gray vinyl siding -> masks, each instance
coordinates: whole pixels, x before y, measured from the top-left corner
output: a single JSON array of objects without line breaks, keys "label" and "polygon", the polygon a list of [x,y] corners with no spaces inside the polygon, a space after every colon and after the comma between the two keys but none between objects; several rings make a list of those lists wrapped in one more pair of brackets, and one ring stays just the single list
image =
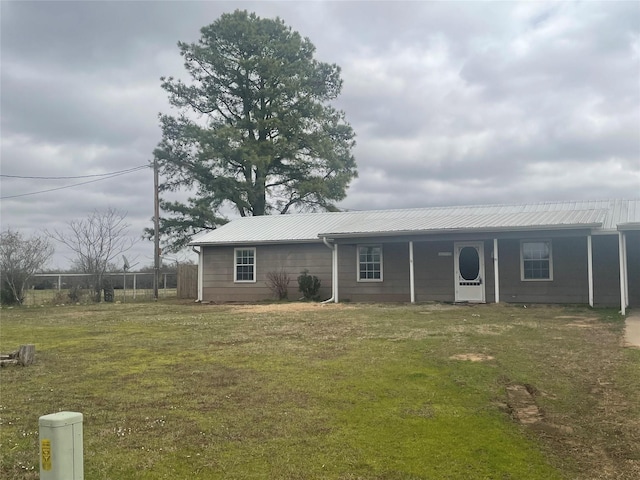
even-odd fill
[{"label": "gray vinyl siding", "polygon": [[[500,239],[498,243],[500,286],[500,301],[508,303],[551,303],[588,304],[587,237],[545,237],[552,242],[553,254],[553,281],[522,281],[520,268],[520,238]],[[451,302],[455,301],[454,286],[454,241],[449,241],[435,242],[414,242],[414,258],[416,301],[436,301]],[[619,304],[619,277],[617,243],[617,236],[593,236],[594,276],[594,288],[595,306],[615,306]],[[632,232],[636,236],[628,235],[627,243],[629,271],[629,289],[630,303],[640,303],[640,245],[638,232]],[[486,302],[495,302],[495,281],[493,259],[493,240],[484,240],[485,273],[484,278]],[[451,252],[451,256],[440,256],[445,253]]]},{"label": "gray vinyl siding", "polygon": [[[422,302],[433,301],[454,302],[454,245],[452,241],[442,241],[440,242],[414,242],[414,273],[416,302]],[[450,256],[439,255],[439,253],[444,254],[450,253]]]},{"label": "gray vinyl siding", "polygon": [[[441,241],[437,242],[414,242],[414,266],[416,301],[421,302],[431,301],[448,302],[455,302],[454,241]],[[484,275],[483,282],[485,290],[485,298],[487,302],[493,302],[495,298],[494,291],[494,272],[492,256],[493,240],[480,241],[484,246]]]},{"label": "gray vinyl siding", "polygon": [[[491,303],[495,302],[495,277],[493,255],[493,240],[485,240],[484,244],[485,276],[484,280],[485,290],[485,298],[487,303]],[[500,254],[500,242],[497,246]]]},{"label": "gray vinyl siding", "polygon": [[[568,236],[521,237],[510,234],[499,239],[500,301],[508,303],[549,303],[588,304],[587,241],[586,235]],[[283,270],[290,275],[289,299],[299,299],[297,277],[304,269],[321,280],[321,299],[331,298],[331,250],[321,243],[279,245],[242,245],[241,248],[256,248],[256,283],[234,283],[234,246],[204,247],[203,300],[217,302],[246,302],[273,299],[273,294],[266,284],[266,273]],[[409,240],[404,238],[359,239],[356,243],[339,243],[339,300],[357,302],[410,302]],[[414,239],[415,298],[417,302],[455,302],[454,267],[454,237],[438,240]],[[620,288],[618,248],[618,236],[614,234],[592,236],[593,258],[594,302],[596,306],[620,306]],[[521,240],[535,240],[535,238],[550,240],[552,245],[553,279],[549,281],[521,281],[520,251]],[[629,301],[631,307],[640,307],[640,231],[626,232],[628,261]],[[382,245],[382,281],[358,281],[358,245]],[[486,302],[495,302],[494,292],[493,239],[484,238],[484,280]]]},{"label": "gray vinyl siding", "polygon": [[592,240],[594,291],[594,306],[620,306],[620,275],[618,249],[618,245],[619,239],[618,235],[608,235],[604,236],[593,236]]},{"label": "gray vinyl siding", "polygon": [[[358,245],[344,244],[339,245],[339,275],[338,279],[339,293],[339,301],[366,302],[410,302],[409,265],[409,248],[407,243],[388,243],[382,245],[382,259],[383,277],[382,281],[358,281]],[[371,245],[376,243],[367,242],[362,244]]]},{"label": "gray vinyl siding", "polygon": [[[377,301],[410,302],[409,246],[407,241],[397,243],[383,243],[383,282],[357,282],[357,245],[340,244],[339,249],[339,301],[368,302]],[[431,241],[429,242],[414,242],[414,278],[416,302],[426,302],[430,301],[451,302],[455,300],[453,241]],[[493,264],[491,258],[492,242],[484,241],[486,301],[494,301],[494,287]],[[438,255],[446,252],[452,254],[449,256]]]},{"label": "gray vinyl siding", "polygon": [[[378,301],[399,302],[410,302],[409,246],[407,241],[397,243],[383,243],[383,282],[357,282],[357,245],[340,244],[339,249],[339,301],[370,302]],[[437,242],[414,242],[414,277],[416,302],[436,301],[445,302],[454,302],[454,272],[453,241],[441,241]],[[485,260],[486,294],[489,301],[493,300],[493,265],[491,259],[492,242],[485,242]],[[440,252],[449,252],[452,256],[440,256]],[[363,243],[361,244],[376,244],[375,242]]]},{"label": "gray vinyl siding", "polygon": [[[619,238],[616,234],[605,236],[593,236],[594,295],[597,305],[620,307],[620,295]],[[627,271],[629,302],[630,307],[640,308],[640,231],[629,231],[625,232],[627,256]]]},{"label": "gray vinyl siding", "polygon": [[499,244],[500,290],[500,300],[505,302],[524,303],[564,303],[573,304],[588,303],[587,243],[586,237],[565,237],[561,238],[550,238],[552,244],[553,280],[521,281],[520,250],[520,240],[501,240]]},{"label": "gray vinyl siding", "polygon": [[274,295],[267,285],[267,273],[271,271],[278,271],[283,270],[289,274],[290,282],[288,287],[289,299],[296,299],[300,297],[297,278],[303,270],[308,270],[310,275],[316,275],[321,281],[320,297],[324,299],[331,297],[331,250],[323,244],[293,244],[289,245],[243,245],[242,248],[256,248],[255,260],[256,264],[256,282],[244,283],[234,283],[234,246],[212,247],[204,247],[203,301],[216,302],[249,302],[273,299]]},{"label": "gray vinyl siding", "polygon": [[625,233],[626,237],[627,253],[627,261],[629,300],[630,307],[636,308],[640,307],[640,231],[631,231]]}]

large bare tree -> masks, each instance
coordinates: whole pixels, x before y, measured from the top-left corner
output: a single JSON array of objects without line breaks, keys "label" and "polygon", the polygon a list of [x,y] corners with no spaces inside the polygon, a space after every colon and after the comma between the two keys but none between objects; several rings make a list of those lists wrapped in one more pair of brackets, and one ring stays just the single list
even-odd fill
[{"label": "large bare tree", "polygon": [[131,248],[135,242],[128,234],[129,224],[125,221],[126,213],[110,208],[104,211],[95,210],[85,219],[71,221],[67,223],[68,231],[55,230],[50,233],[51,237],[65,245],[75,253],[74,264],[84,273],[91,274],[95,301],[100,301],[104,277],[110,263],[117,257]]},{"label": "large bare tree", "polygon": [[54,249],[49,240],[46,236],[35,234],[30,237],[25,237],[18,231],[8,229],[0,233],[0,266],[2,297],[2,302],[23,304],[24,298],[24,292],[30,278],[37,272],[43,269],[54,253]]}]

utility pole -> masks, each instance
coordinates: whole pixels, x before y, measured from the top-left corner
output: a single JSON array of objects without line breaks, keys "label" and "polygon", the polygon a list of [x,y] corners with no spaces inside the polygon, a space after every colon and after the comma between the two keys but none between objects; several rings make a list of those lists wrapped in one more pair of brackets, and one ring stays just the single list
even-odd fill
[{"label": "utility pole", "polygon": [[159,226],[159,189],[158,166],[157,158],[154,158],[153,171],[154,169],[154,280],[153,284],[154,286],[154,299],[157,300],[158,298],[159,274],[160,266]]}]

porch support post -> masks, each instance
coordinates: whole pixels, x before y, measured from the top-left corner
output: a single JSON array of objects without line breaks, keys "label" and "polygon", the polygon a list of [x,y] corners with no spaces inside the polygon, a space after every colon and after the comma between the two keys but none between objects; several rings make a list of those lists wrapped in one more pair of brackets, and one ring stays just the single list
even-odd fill
[{"label": "porch support post", "polygon": [[495,303],[500,303],[499,278],[499,262],[498,243],[498,239],[494,237],[493,244],[493,250],[494,272],[494,289]]},{"label": "porch support post", "polygon": [[333,252],[333,275],[334,297],[334,303],[339,303],[338,274],[338,244],[335,242]]},{"label": "porch support post", "polygon": [[415,303],[415,288],[414,265],[414,250],[413,241],[409,241],[409,257],[410,279],[410,300],[412,304]]},{"label": "porch support post", "polygon": [[623,232],[618,232],[619,240],[619,262],[620,284],[621,313],[624,317],[626,314],[626,269],[625,246],[625,240]]},{"label": "porch support post", "polygon": [[588,278],[588,293],[589,303],[590,307],[594,308],[594,295],[593,272],[593,266],[592,243],[592,237],[590,233],[587,237],[587,244]]}]

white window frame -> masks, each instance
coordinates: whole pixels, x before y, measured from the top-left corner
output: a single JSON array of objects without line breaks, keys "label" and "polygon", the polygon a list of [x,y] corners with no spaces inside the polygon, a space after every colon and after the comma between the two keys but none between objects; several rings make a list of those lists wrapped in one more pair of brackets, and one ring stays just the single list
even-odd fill
[{"label": "white window frame", "polygon": [[[256,247],[239,247],[234,249],[233,265],[234,275],[234,283],[256,283],[257,279],[257,262]],[[252,265],[250,264],[238,264],[238,251],[253,251],[253,280],[248,280],[238,279],[238,266],[245,265]]]},{"label": "white window frame", "polygon": [[[528,282],[544,282],[553,281],[553,250],[552,243],[551,239],[529,239],[525,240],[520,240],[520,263],[521,281]],[[525,278],[525,272],[524,263],[525,261],[523,252],[524,248],[524,244],[528,244],[531,243],[544,243],[548,245],[549,252],[549,256],[548,260],[549,264],[549,278]]]},{"label": "white window frame", "polygon": [[[383,282],[383,244],[362,244],[357,246],[356,252],[357,272],[357,282],[366,282],[364,283],[373,282]],[[380,278],[361,278],[361,272],[360,265],[361,267],[360,256],[360,252],[361,248],[380,248]]]}]

